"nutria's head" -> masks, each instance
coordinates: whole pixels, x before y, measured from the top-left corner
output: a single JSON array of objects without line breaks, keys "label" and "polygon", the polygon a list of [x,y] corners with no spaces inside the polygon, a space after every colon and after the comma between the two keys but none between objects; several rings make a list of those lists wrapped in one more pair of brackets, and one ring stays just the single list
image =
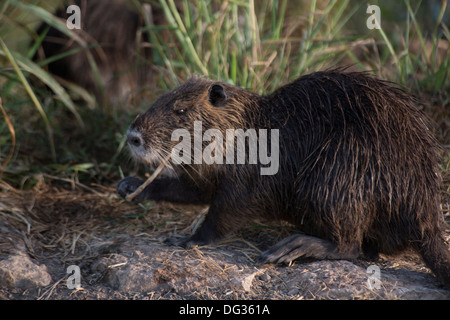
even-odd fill
[{"label": "nutria's head", "polygon": [[128,144],[134,157],[148,164],[156,165],[162,162],[171,152],[173,147],[181,142],[177,140],[172,140],[172,135],[176,129],[185,129],[190,133],[192,138],[194,133],[194,122],[201,121],[203,133],[209,129],[219,129],[224,135],[226,129],[235,128],[245,128],[249,121],[247,116],[250,106],[256,96],[243,89],[220,82],[216,82],[206,79],[194,77],[182,85],[164,94],[144,113],[137,117],[128,130],[127,134]]}]

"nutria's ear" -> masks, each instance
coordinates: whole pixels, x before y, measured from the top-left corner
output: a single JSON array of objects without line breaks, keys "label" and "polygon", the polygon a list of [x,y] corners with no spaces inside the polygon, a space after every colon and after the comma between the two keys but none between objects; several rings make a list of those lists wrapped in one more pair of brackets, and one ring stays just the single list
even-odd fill
[{"label": "nutria's ear", "polygon": [[218,84],[214,84],[210,87],[209,92],[209,99],[210,103],[214,106],[219,106],[223,104],[226,99],[226,94],[224,89],[222,85]]}]

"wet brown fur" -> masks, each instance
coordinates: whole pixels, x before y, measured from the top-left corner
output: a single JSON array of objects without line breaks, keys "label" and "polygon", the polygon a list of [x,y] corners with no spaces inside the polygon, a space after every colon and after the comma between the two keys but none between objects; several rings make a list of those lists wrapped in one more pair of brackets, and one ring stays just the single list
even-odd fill
[{"label": "wet brown fur", "polygon": [[[441,234],[442,215],[440,210],[437,144],[425,121],[425,116],[415,107],[416,101],[403,90],[390,83],[373,78],[364,73],[350,73],[338,69],[306,75],[266,96],[260,96],[234,86],[199,78],[195,78],[164,95],[145,113],[137,118],[130,128],[142,134],[145,152],[153,152],[152,162],[164,157],[177,142],[171,141],[170,136],[174,129],[185,128],[192,132],[194,120],[203,120],[203,131],[213,127],[223,131],[229,128],[280,129],[280,161],[278,174],[265,176],[259,174],[260,165],[212,164],[173,165],[176,178],[161,178],[144,191],[140,200],[148,199],[210,204],[210,209],[201,228],[191,238],[173,242],[184,245],[211,243],[230,231],[238,229],[247,220],[262,217],[277,220],[286,220],[296,225],[303,234],[291,236],[261,255],[260,262],[284,262],[303,256],[337,259],[377,253],[395,254],[409,247],[414,248],[443,283],[450,288],[450,254]],[[118,190],[123,196],[143,181],[130,177],[119,182]],[[220,101],[211,101],[211,88],[215,85],[221,86],[226,96]],[[136,155],[145,159],[144,154]]]}]

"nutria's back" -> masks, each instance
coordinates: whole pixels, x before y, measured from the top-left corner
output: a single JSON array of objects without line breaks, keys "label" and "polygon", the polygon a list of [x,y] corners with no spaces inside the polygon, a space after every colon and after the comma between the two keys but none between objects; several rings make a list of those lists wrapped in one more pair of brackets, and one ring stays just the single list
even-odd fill
[{"label": "nutria's back", "polygon": [[[164,95],[145,113],[137,118],[128,131],[129,142],[133,155],[149,163],[159,162],[175,148],[179,148],[180,140],[172,139],[174,130],[181,129],[191,134],[185,146],[193,148],[214,149],[214,157],[229,146],[216,149],[220,141],[217,137],[201,140],[200,144],[191,141],[200,122],[202,132],[226,133],[227,129],[241,129],[249,133],[245,143],[248,150],[251,146],[253,134],[257,135],[257,147],[261,147],[263,130],[271,131],[267,135],[278,136],[266,150],[272,156],[277,155],[278,166],[274,174],[262,175],[264,153],[260,153],[257,164],[252,164],[249,149],[244,163],[207,163],[195,160],[182,164],[172,162],[170,166],[176,177],[160,179],[145,189],[140,198],[181,202],[210,204],[210,208],[204,222],[196,234],[188,239],[172,241],[184,245],[211,243],[252,218],[282,219],[292,222],[305,234],[293,235],[261,255],[260,262],[289,261],[302,256],[333,259],[354,258],[362,254],[391,253],[399,252],[410,245],[423,255],[425,261],[441,280],[450,286],[450,254],[441,236],[440,224],[442,217],[439,208],[439,182],[435,141],[425,123],[425,117],[415,106],[415,100],[403,91],[389,83],[375,79],[363,73],[349,73],[338,71],[326,71],[304,76],[266,96],[260,96],[243,89],[197,77]],[[118,187],[119,193],[126,194],[141,184],[140,180],[131,177],[123,180]]]},{"label": "nutria's back", "polygon": [[[415,107],[413,98],[390,84],[370,77],[362,73],[320,72],[299,79],[267,96],[270,105],[280,105],[273,101],[285,101],[285,111],[279,116],[280,136],[280,157],[284,163],[280,164],[280,170],[294,166],[296,171],[295,184],[297,203],[302,203],[302,209],[297,211],[300,219],[317,218],[320,211],[323,215],[320,220],[335,219],[354,220],[351,224],[357,225],[370,242],[380,250],[388,253],[407,245],[410,237],[415,236],[416,226],[411,226],[418,218],[422,229],[436,225],[440,219],[439,204],[439,183],[436,147],[436,142],[426,125],[424,115]],[[385,231],[386,227],[397,229],[390,240]],[[348,233],[348,241],[355,235]],[[339,211],[343,217],[335,216]],[[348,213],[357,210],[353,216]],[[406,237],[396,237],[400,233]]]}]

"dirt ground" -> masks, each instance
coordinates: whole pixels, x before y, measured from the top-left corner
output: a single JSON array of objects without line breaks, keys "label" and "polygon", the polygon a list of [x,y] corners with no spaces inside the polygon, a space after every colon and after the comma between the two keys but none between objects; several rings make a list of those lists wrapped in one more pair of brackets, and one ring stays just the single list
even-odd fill
[{"label": "dirt ground", "polygon": [[[2,183],[0,187],[0,299],[69,299],[73,300],[94,299],[283,299],[450,299],[450,291],[444,289],[415,253],[407,252],[397,257],[382,256],[378,261],[357,260],[353,261],[297,261],[289,265],[256,265],[254,260],[260,252],[293,231],[291,227],[284,225],[270,226],[255,222],[217,244],[188,250],[163,244],[165,238],[190,234],[195,229],[207,209],[202,207],[175,206],[167,203],[157,204],[150,202],[140,205],[130,204],[118,198],[113,187],[85,186],[76,182],[71,185],[54,183],[50,177],[40,176],[40,182],[32,191],[18,191]],[[73,288],[75,272],[69,270],[70,265],[80,270],[80,288]],[[450,230],[446,229],[446,239],[450,238]]]}]

